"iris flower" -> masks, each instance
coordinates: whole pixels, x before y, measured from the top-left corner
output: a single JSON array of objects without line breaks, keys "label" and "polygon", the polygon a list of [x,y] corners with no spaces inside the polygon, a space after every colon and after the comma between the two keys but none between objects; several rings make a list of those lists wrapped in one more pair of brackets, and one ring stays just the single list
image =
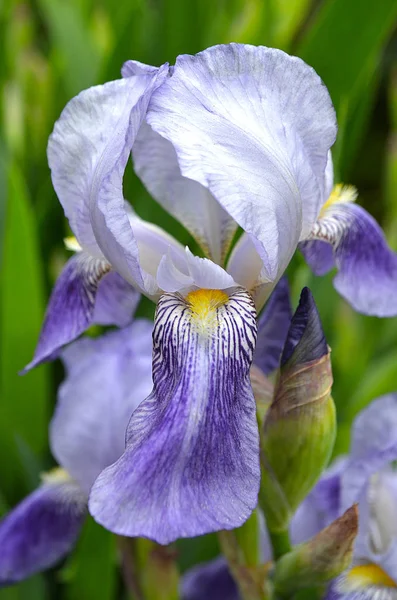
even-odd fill
[{"label": "iris flower", "polygon": [[359,532],[356,541],[352,567],[333,583],[327,597],[331,600],[348,600],[378,598],[389,600],[397,598],[397,473],[395,469],[395,462],[397,458],[397,394],[393,393],[379,398],[357,416],[354,423],[351,449],[349,455],[339,462],[330,474],[321,481],[313,493],[312,502],[325,519],[332,519],[335,514],[340,514],[349,503],[358,501],[360,517]]},{"label": "iris flower", "polygon": [[[291,523],[291,539],[296,544],[308,540],[342,514],[352,503],[359,502],[359,531],[355,544],[353,562],[350,569],[332,583],[326,596],[327,600],[371,600],[378,597],[384,600],[394,600],[397,596],[397,473],[395,467],[397,456],[397,394],[393,393],[379,398],[357,416],[354,423],[351,449],[348,456],[339,458],[324,475],[313,490],[300,506]],[[209,600],[222,597],[226,600],[238,600],[239,594],[225,561],[221,556],[215,560],[195,567],[184,576],[181,589],[183,600]],[[262,532],[263,561],[272,560],[271,548],[265,527]]]},{"label": "iris flower", "polygon": [[[370,309],[383,315],[395,311],[395,256],[388,250],[380,231],[374,229],[381,251],[375,257],[354,218],[340,218],[333,213],[339,202],[326,203],[333,187],[330,149],[336,138],[335,114],[329,94],[317,74],[301,60],[274,49],[232,44],[213,47],[195,56],[179,56],[175,66],[156,68],[129,60],[122,69],[123,78],[82,92],[66,106],[49,140],[48,155],[54,187],[77,240],[79,252],[68,263],[56,284],[32,366],[55,355],[60,347],[78,335],[93,321],[106,277],[106,321],[118,314],[124,288],[130,300],[133,287],[158,303],[154,328],[153,391],[134,414],[127,430],[127,448],[120,460],[102,473],[92,490],[90,508],[97,521],[119,534],[148,536],[162,543],[218,529],[231,529],[242,524],[256,505],[259,486],[259,443],[254,400],[249,376],[256,340],[256,318],[300,243],[308,239],[312,249],[326,238],[341,276],[352,271],[364,298],[379,291],[380,302]],[[131,153],[136,172],[157,201],[186,227],[199,244],[206,258],[197,257],[158,227],[141,220],[123,198],[123,175]],[[355,232],[355,247],[362,259],[352,260],[351,230]],[[327,223],[338,221],[337,236],[333,238]],[[244,231],[232,249],[238,226]],[[383,286],[373,285],[378,272]],[[370,270],[374,260],[378,271]]]},{"label": "iris flower", "polygon": [[122,454],[124,447],[124,433],[131,413],[151,389],[151,322],[143,320],[138,320],[126,328],[111,332],[100,338],[94,339],[88,338],[76,341],[63,351],[62,356],[68,375],[60,388],[56,410],[50,426],[50,440],[53,455],[61,466],[44,475],[41,486],[28,496],[0,522],[0,587],[19,581],[53,565],[70,551],[77,539],[87,514],[88,495],[92,484],[99,473]]}]

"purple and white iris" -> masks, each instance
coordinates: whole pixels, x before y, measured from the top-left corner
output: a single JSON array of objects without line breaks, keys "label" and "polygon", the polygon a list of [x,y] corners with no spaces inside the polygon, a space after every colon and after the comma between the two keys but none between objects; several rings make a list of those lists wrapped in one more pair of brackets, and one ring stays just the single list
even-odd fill
[{"label": "purple and white iris", "polygon": [[50,426],[50,438],[52,453],[61,466],[43,476],[43,482],[39,488],[27,497],[0,522],[0,587],[19,581],[56,563],[71,550],[78,537],[87,513],[88,494],[95,479],[102,469],[116,460],[123,453],[125,430],[132,412],[149,392],[152,384],[151,372],[152,324],[145,320],[137,320],[128,327],[109,333],[98,339],[86,338],[75,342],[62,352],[61,356],[66,368],[67,376],[60,388],[56,410]]},{"label": "purple and white iris", "polygon": [[[128,427],[126,453],[98,477],[90,497],[90,511],[99,522],[118,534],[150,537],[162,543],[219,529],[232,529],[242,524],[256,505],[259,486],[259,442],[254,398],[249,377],[257,336],[256,316],[285,270],[299,243],[310,240],[304,252],[312,256],[317,240],[329,242],[341,278],[354,277],[354,293],[365,299],[356,306],[377,314],[396,314],[394,255],[385,247],[381,231],[375,230],[382,253],[363,252],[357,231],[355,216],[341,219],[327,208],[333,182],[330,148],[336,139],[336,116],[328,93],[317,74],[301,60],[274,49],[234,44],[213,47],[195,56],[179,56],[175,66],[155,68],[130,60],[123,66],[123,79],[83,91],[66,106],[49,140],[48,155],[54,187],[76,237],[79,251],[67,264],[55,286],[32,366],[51,357],[93,322],[125,324],[136,300],[135,289],[158,302],[154,332],[153,390],[133,416]],[[141,220],[123,198],[123,175],[131,153],[136,172],[157,201],[186,227],[199,244],[206,258],[197,257],[158,227]],[[371,261],[381,262],[381,287],[375,285]],[[239,225],[244,232],[232,249],[232,242]],[[365,305],[368,284],[371,292],[369,306]],[[351,259],[357,249],[361,260]]]},{"label": "purple and white iris", "polygon": [[357,416],[354,423],[352,442],[349,455],[339,461],[328,477],[324,477],[312,493],[312,501],[325,519],[332,519],[333,514],[340,514],[349,503],[358,502],[360,518],[358,535],[356,540],[352,567],[333,583],[328,595],[328,599],[347,600],[381,598],[385,600],[394,600],[397,596],[397,472],[394,464],[397,459],[397,394],[393,393],[379,398]]},{"label": "purple and white iris", "polygon": [[[390,394],[376,400],[355,419],[351,449],[349,455],[338,459],[323,477],[301,505],[292,520],[290,531],[292,540],[295,544],[308,540],[338,517],[353,503],[359,502],[359,531],[355,544],[353,562],[350,569],[332,583],[326,596],[327,600],[395,600],[397,596],[397,472],[395,466],[397,455],[397,394]],[[222,597],[226,600],[239,600],[238,589],[230,574],[225,560],[220,557],[214,561],[196,567],[186,574],[182,582],[181,591],[183,600],[210,600]],[[272,559],[271,549],[266,529],[262,531],[262,538],[264,563]]]}]

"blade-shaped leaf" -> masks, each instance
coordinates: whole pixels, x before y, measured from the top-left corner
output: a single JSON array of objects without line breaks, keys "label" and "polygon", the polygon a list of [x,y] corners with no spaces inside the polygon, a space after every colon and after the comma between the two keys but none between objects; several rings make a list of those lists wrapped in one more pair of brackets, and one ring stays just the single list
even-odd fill
[{"label": "blade-shaped leaf", "polygon": [[63,572],[62,577],[66,584],[65,596],[66,600],[79,600],[83,598],[99,600],[111,600],[115,598],[117,580],[116,561],[116,540],[115,536],[97,524],[90,517],[85,524],[81,537],[75,550]]},{"label": "blade-shaped leaf", "polygon": [[9,496],[22,481],[24,474],[23,462],[19,458],[19,447],[21,443],[39,458],[47,447],[47,427],[49,394],[50,392],[48,367],[41,368],[22,377],[17,374],[31,358],[38,336],[44,312],[43,280],[42,276],[35,223],[23,177],[15,165],[10,165],[8,181],[8,187],[1,282],[0,327],[1,332],[0,347],[0,381],[1,389],[0,412],[0,455],[4,458],[0,462],[0,474],[3,492]]}]

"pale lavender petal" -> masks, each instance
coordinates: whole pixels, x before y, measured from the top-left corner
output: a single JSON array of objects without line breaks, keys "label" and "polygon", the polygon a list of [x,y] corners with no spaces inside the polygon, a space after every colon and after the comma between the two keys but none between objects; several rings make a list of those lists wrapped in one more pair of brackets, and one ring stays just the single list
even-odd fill
[{"label": "pale lavender petal", "polygon": [[390,463],[397,460],[397,421],[396,417],[397,403],[397,394],[389,394],[374,401],[356,417],[353,427],[353,434],[351,454],[350,460],[342,475],[341,486],[341,510],[352,504],[362,497],[369,484],[371,477],[385,468]]},{"label": "pale lavender petal", "polygon": [[260,248],[258,243],[253,236],[243,233],[233,249],[229,258],[227,266],[227,270],[238,284],[249,290],[253,297],[258,312],[262,309],[269,297],[278,280],[271,281],[268,276],[263,266],[263,262],[260,256]]},{"label": "pale lavender petal", "polygon": [[394,448],[397,444],[397,393],[393,393],[382,396],[371,402],[368,407],[361,411],[354,420],[350,455],[352,459],[357,460],[369,461],[377,454],[382,454],[389,448]]},{"label": "pale lavender petal", "polygon": [[153,197],[171,214],[180,221],[199,243],[210,259],[219,264],[223,262],[237,226],[233,220],[206,188],[197,182],[182,176],[175,151],[171,143],[154,131],[147,123],[143,123],[133,147],[133,154],[135,171],[142,180]]},{"label": "pale lavender petal", "polygon": [[209,259],[195,256],[186,247],[184,258],[184,265],[180,260],[179,255],[177,263],[173,254],[169,253],[165,256],[161,260],[157,274],[157,283],[165,292],[181,292],[188,289],[193,286],[205,289],[218,289],[223,290],[238,286],[233,278],[221,267],[213,262]]},{"label": "pale lavender petal", "polygon": [[254,364],[260,368],[264,374],[268,374],[278,367],[281,355],[291,321],[292,313],[288,281],[285,277],[280,280],[268,301],[258,321],[258,335],[254,358]]},{"label": "pale lavender petal", "polygon": [[[75,339],[89,327],[93,322],[95,310],[95,305],[99,282],[109,272],[110,266],[106,261],[94,258],[85,252],[80,252],[69,259],[58,278],[50,298],[40,336],[33,359],[25,368],[25,372],[46,360],[54,358],[61,347]],[[107,315],[109,324],[111,315],[110,308],[114,309],[114,316],[118,319],[126,317],[125,304],[122,308],[122,315],[119,311],[119,294],[115,299],[115,305],[107,306]],[[129,291],[124,302],[130,302],[132,310],[136,301],[136,294]],[[106,284],[103,295],[108,298],[108,286]]]},{"label": "pale lavender petal", "polygon": [[186,248],[186,259],[188,271],[195,285],[200,288],[211,289],[218,289],[222,290],[234,287],[237,285],[232,276],[226,272],[223,268],[206,258],[198,257],[192,254],[188,248]]},{"label": "pale lavender petal", "polygon": [[237,587],[230,573],[226,560],[221,556],[207,563],[198,565],[191,569],[183,575],[181,586],[181,600],[239,600],[240,598]]},{"label": "pale lavender petal", "polygon": [[383,569],[395,582],[397,588],[397,539],[396,537],[393,543],[387,553],[382,558],[381,565]]},{"label": "pale lavender petal", "polygon": [[328,92],[315,72],[301,60],[274,49],[240,44],[230,44],[210,48],[194,56],[183,55],[178,58],[172,74],[151,99],[147,119],[152,128],[172,143],[176,151],[182,175],[204,185],[240,226],[257,240],[259,253],[269,280],[277,280],[290,260],[299,240],[309,233],[325,200],[325,172],[329,149],[336,137],[335,115]]},{"label": "pale lavender petal", "polygon": [[80,532],[87,510],[87,497],[76,484],[69,479],[66,474],[58,472],[56,476],[50,474],[49,481],[45,482],[34,492],[28,496],[0,522],[0,586],[7,585],[20,581],[40,571],[51,567],[66,555],[73,547]]},{"label": "pale lavender petal", "polygon": [[[171,255],[173,261],[178,268],[183,270],[186,262],[185,249],[178,241],[161,228],[140,218],[129,206],[127,210],[130,224],[138,246],[140,264],[142,269],[156,281],[156,278],[159,266],[164,256]],[[159,295],[161,295],[161,289],[165,290],[160,286],[158,290]]]},{"label": "pale lavender petal", "polygon": [[187,265],[183,270],[179,270],[175,265],[170,252],[161,259],[157,274],[157,282],[161,289],[167,292],[176,292],[193,286],[194,282],[192,277],[188,274]]},{"label": "pale lavender petal", "polygon": [[119,458],[125,447],[125,432],[132,412],[148,394],[152,386],[151,365],[152,341],[151,337],[153,325],[151,321],[138,320],[124,329],[110,332],[98,338],[84,338],[67,347],[61,355],[67,370],[66,378],[59,390],[57,407],[50,426],[50,437],[52,452],[59,462],[88,493],[94,480],[104,468]]},{"label": "pale lavender petal", "polygon": [[281,364],[283,365],[291,359],[296,364],[304,363],[318,359],[327,354],[328,349],[321,323],[320,317],[313,296],[308,288],[303,288],[298,307],[293,316],[291,322],[281,358]]},{"label": "pale lavender petal", "polygon": [[153,391],[134,413],[128,427],[126,451],[117,462],[103,471],[93,486],[90,497],[90,512],[99,523],[120,535],[149,537],[164,545],[180,537],[190,537],[213,531],[238,527],[246,520],[256,505],[259,486],[259,444],[255,402],[250,384],[249,371],[256,339],[256,312],[249,294],[243,291],[234,292],[231,296],[212,290],[199,290],[185,300],[178,294],[163,294],[157,309],[154,333]]},{"label": "pale lavender petal", "polygon": [[[351,202],[334,202],[325,212],[314,227],[310,238],[331,244],[334,260],[338,272],[334,280],[335,288],[356,310],[365,314],[384,317],[397,315],[397,255],[388,246],[383,231],[371,215],[361,207]],[[314,252],[319,249],[318,242],[303,245],[303,252],[316,273],[321,274],[327,272],[331,265],[330,254],[322,246],[317,257]]]},{"label": "pale lavender petal", "polygon": [[136,135],[145,115],[150,96],[168,74],[167,66],[157,69],[140,65],[139,73],[126,79],[111,82],[88,89],[69,102],[56,124],[48,144],[48,156],[54,187],[64,208],[72,229],[84,250],[99,258],[105,257],[124,278],[144,291],[152,286],[152,280],[140,268],[137,244],[132,231],[125,208],[122,187],[123,174]]}]

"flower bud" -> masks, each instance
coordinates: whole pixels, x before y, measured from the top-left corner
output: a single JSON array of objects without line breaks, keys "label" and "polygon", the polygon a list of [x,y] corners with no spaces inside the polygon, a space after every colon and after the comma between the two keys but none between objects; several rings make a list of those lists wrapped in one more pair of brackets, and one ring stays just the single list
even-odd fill
[{"label": "flower bud", "polygon": [[326,343],[317,309],[310,291],[305,287],[302,292],[299,305],[292,320],[282,355],[280,374],[275,388],[274,399],[267,413],[262,430],[261,443],[262,476],[261,493],[261,504],[265,514],[269,531],[276,532],[286,530],[292,516],[299,505],[317,481],[328,462],[333,448],[336,428],[334,404],[330,394],[332,382],[332,378],[329,349]]},{"label": "flower bud", "polygon": [[325,584],[342,573],[350,564],[352,559],[354,541],[358,531],[358,512],[357,505],[353,505],[345,513],[307,542],[294,547],[292,551],[284,555],[276,564],[274,578],[275,593],[282,598],[290,598],[298,589]]},{"label": "flower bud", "polygon": [[274,389],[274,385],[262,371],[257,365],[252,365],[250,371],[250,380],[256,403],[257,409],[257,413],[259,424],[263,423],[266,414],[273,400]]}]

